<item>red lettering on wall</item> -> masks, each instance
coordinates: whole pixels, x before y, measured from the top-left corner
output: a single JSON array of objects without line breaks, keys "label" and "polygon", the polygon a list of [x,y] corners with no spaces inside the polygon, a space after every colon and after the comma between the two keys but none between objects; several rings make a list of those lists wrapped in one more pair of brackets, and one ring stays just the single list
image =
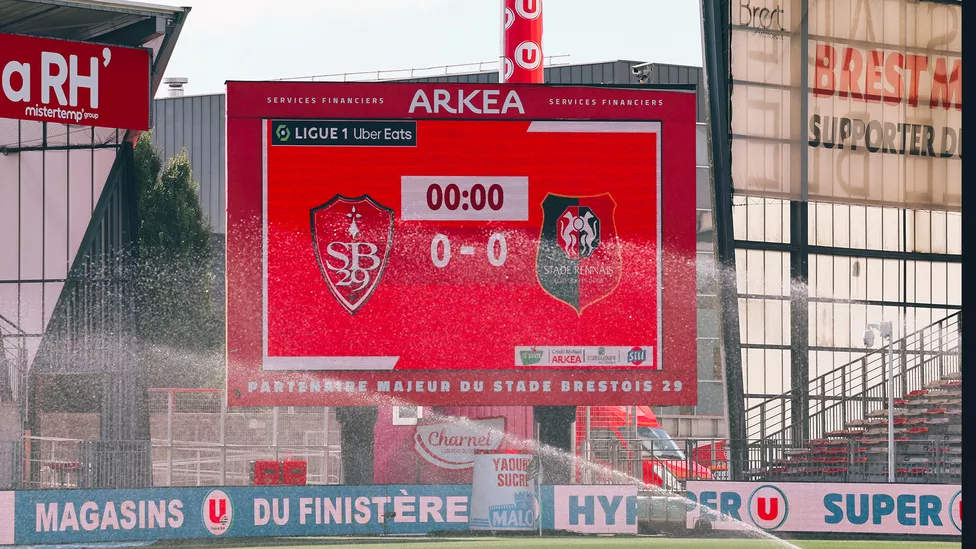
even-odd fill
[{"label": "red lettering on wall", "polygon": [[961,87],[961,60],[957,60],[953,65],[951,73],[947,74],[947,66],[946,59],[940,58],[936,60],[933,78],[933,82],[930,103],[931,108],[941,107],[946,109],[953,108],[961,110],[962,106],[961,101],[962,94]]}]

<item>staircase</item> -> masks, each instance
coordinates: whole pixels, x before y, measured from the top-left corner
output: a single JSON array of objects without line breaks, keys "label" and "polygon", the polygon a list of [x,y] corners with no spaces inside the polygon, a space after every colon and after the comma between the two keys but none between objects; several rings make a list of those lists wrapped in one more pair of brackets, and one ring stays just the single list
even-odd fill
[{"label": "staircase", "polygon": [[[792,417],[792,394],[787,392],[746,409],[751,476],[768,480],[798,480],[882,482],[887,481],[887,376],[886,347],[875,351],[810,381],[807,388],[809,417],[807,422]],[[959,353],[961,313],[957,313],[894,342],[894,367],[897,479],[901,482],[959,482],[961,466],[961,366]]]}]

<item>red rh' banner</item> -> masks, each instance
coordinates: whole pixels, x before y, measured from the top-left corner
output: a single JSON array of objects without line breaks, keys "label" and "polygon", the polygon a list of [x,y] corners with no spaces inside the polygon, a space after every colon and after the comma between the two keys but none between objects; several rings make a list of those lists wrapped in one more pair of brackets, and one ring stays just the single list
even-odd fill
[{"label": "red rh' banner", "polygon": [[133,130],[148,130],[150,126],[151,80],[151,59],[150,50],[0,33],[0,118],[5,118]]},{"label": "red rh' banner", "polygon": [[234,406],[387,405],[686,405],[697,403],[695,260],[695,96],[694,92],[584,86],[233,82],[228,84],[227,332],[229,405]]},{"label": "red rh' banner", "polygon": [[502,61],[500,68],[501,81],[507,83],[528,83],[539,84],[544,82],[544,69],[542,43],[543,27],[542,0],[503,0]]}]

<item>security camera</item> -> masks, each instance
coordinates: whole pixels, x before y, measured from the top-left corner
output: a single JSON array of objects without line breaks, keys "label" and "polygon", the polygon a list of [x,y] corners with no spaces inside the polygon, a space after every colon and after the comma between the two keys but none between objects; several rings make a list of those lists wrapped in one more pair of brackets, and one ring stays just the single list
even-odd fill
[{"label": "security camera", "polygon": [[872,347],[874,342],[875,336],[874,332],[870,329],[866,329],[863,334],[863,339],[865,347],[868,348]]},{"label": "security camera", "polygon": [[648,74],[651,72],[653,63],[642,63],[640,64],[631,66],[631,70],[634,75]]}]

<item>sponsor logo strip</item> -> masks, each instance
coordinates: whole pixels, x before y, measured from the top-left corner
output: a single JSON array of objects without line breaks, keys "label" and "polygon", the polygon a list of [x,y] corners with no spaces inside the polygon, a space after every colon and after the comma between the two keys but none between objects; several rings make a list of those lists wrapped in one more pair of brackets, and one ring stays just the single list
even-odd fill
[{"label": "sponsor logo strip", "polygon": [[594,367],[621,366],[639,366],[651,370],[662,370],[654,365],[653,347],[646,345],[630,346],[569,347],[557,346],[515,347],[515,366],[571,366]]}]

